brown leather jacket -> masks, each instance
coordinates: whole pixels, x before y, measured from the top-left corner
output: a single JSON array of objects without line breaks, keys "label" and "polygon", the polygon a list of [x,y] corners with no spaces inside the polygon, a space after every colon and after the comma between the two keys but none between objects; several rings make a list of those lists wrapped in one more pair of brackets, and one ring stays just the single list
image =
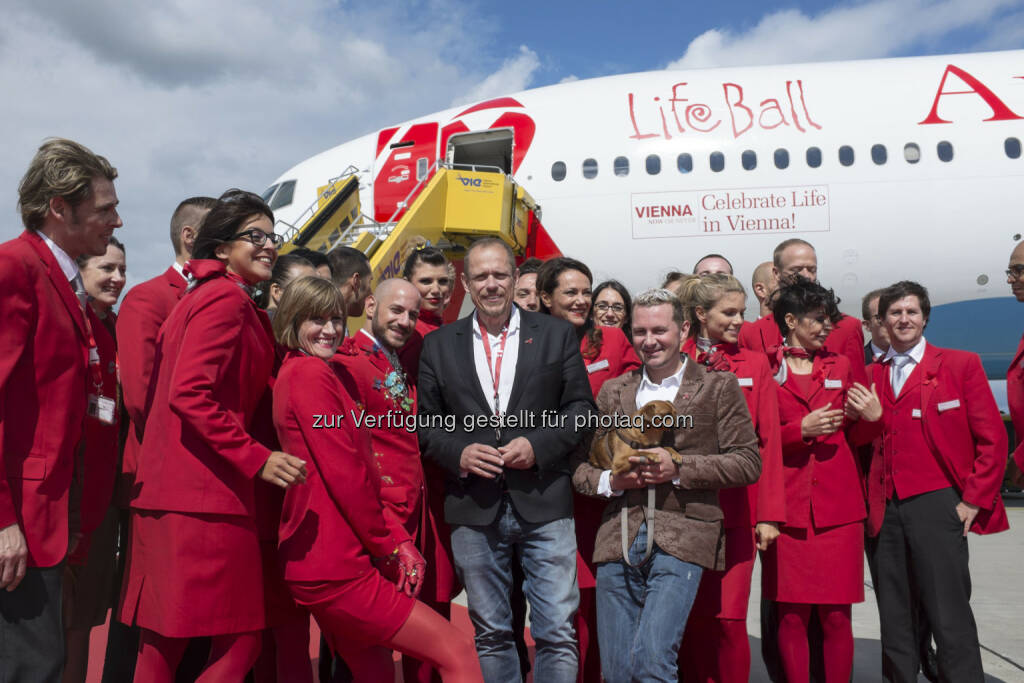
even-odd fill
[{"label": "brown leather jacket", "polygon": [[[673,402],[679,416],[692,416],[692,426],[683,426],[665,434],[663,445],[675,449],[682,457],[679,487],[668,482],[655,486],[655,520],[654,541],[663,551],[681,560],[710,569],[725,569],[723,514],[718,503],[717,489],[746,485],[756,482],[761,471],[757,439],[743,393],[731,372],[707,372],[703,366],[687,361],[680,387]],[[596,540],[593,562],[617,561],[622,559],[620,509],[628,504],[629,542],[633,541],[647,514],[647,489],[634,489],[608,500]],[[636,411],[636,393],[642,378],[642,368],[605,382],[597,398],[600,414],[630,414]],[[579,493],[596,497],[601,471],[586,460],[591,439],[576,454],[573,484]],[[605,430],[598,429],[592,438],[597,439]]]}]

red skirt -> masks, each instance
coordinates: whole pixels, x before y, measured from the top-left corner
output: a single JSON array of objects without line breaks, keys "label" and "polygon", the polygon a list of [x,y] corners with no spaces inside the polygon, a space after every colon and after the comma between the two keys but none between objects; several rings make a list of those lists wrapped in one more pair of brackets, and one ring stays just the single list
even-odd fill
[{"label": "red skirt", "polygon": [[753,529],[747,527],[725,528],[726,567],[724,571],[705,570],[702,576],[700,586],[690,615],[723,619],[746,619],[747,615],[756,546],[756,538]]},{"label": "red skirt", "polygon": [[288,586],[295,601],[311,613],[334,652],[339,652],[339,645],[343,643],[351,651],[353,642],[369,647],[386,644],[407,620],[417,600],[399,591],[396,586],[374,569],[353,580],[316,582],[300,581],[289,581]]},{"label": "red skirt", "polygon": [[266,614],[266,627],[271,628],[304,622],[308,625],[309,617],[308,611],[296,604],[291,595],[287,585],[284,581],[278,559],[277,542],[264,540],[261,543],[265,610]]},{"label": "red skirt", "polygon": [[257,631],[265,628],[263,572],[260,545],[255,522],[251,517],[213,514],[191,514],[159,511],[133,510],[128,561],[119,617],[122,622],[151,630],[166,637],[185,638]]},{"label": "red skirt", "polygon": [[864,561],[864,524],[860,521],[833,527],[804,529],[783,526],[777,539],[763,555],[762,591],[765,598],[776,601],[809,604],[850,604],[864,601],[863,565]]},{"label": "red skirt", "polygon": [[577,544],[577,573],[578,585],[580,589],[594,588],[596,584],[596,570],[593,560],[596,541],[596,535],[601,523],[603,512],[609,501],[586,496],[573,492],[574,521]]}]

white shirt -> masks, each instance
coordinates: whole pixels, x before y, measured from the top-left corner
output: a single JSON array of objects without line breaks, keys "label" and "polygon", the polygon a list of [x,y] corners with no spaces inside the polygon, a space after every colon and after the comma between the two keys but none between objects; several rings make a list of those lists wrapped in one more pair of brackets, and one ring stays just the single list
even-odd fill
[{"label": "white shirt", "polygon": [[76,277],[79,273],[79,268],[73,259],[60,247],[45,234],[41,232],[37,232],[47,246],[53,254],[66,279],[70,281]]},{"label": "white shirt", "polygon": [[[659,384],[650,380],[644,367],[641,382],[637,390],[635,402],[638,410],[651,401],[658,400],[673,402],[679,390],[682,377],[686,367],[687,357],[682,356],[683,364],[677,372],[666,378]],[[611,489],[610,482],[611,470],[604,470],[599,480],[597,491],[598,495],[610,497],[623,495],[623,491],[615,491]],[[679,479],[672,480],[674,485],[679,485]]]},{"label": "white shirt", "polygon": [[[908,378],[913,371],[914,367],[922,360],[925,352],[926,344],[926,339],[922,336],[916,345],[904,353],[911,359],[907,365],[904,378]],[[882,362],[887,362],[891,359],[900,354],[891,345],[889,349],[886,353]],[[895,373],[897,368],[895,363],[891,363],[889,368],[891,386],[895,386]]]},{"label": "white shirt", "polygon": [[172,263],[172,266],[175,270],[181,277],[187,283],[189,279],[185,274],[182,265],[176,261]]},{"label": "white shirt", "polygon": [[870,348],[872,355],[872,360],[878,360],[885,355],[888,351],[883,350],[876,345],[873,341],[870,341]]},{"label": "white shirt", "polygon": [[480,385],[489,407],[494,408],[494,387],[492,367],[501,360],[498,393],[499,412],[503,414],[507,411],[512,389],[514,383],[518,358],[520,330],[520,315],[517,307],[513,306],[509,323],[503,357],[501,353],[501,332],[496,337],[487,332],[488,342],[490,346],[491,365],[489,365],[483,346],[479,316],[475,314],[472,322],[474,363]]}]

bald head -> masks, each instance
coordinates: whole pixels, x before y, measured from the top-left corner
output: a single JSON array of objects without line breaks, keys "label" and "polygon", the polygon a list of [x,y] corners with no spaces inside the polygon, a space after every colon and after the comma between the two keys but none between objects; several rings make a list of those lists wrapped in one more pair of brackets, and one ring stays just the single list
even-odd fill
[{"label": "bald head", "polygon": [[766,261],[758,265],[753,272],[751,283],[752,290],[760,305],[760,314],[762,317],[770,312],[767,305],[768,298],[777,287],[777,282],[772,261]]},{"label": "bald head", "polygon": [[419,317],[421,298],[419,292],[413,284],[403,279],[393,278],[382,281],[367,299],[365,304],[367,317],[364,328],[373,335],[380,344],[387,349],[396,352],[404,346],[412,335]]},{"label": "bald head", "polygon": [[1008,283],[1011,287],[1011,291],[1019,302],[1024,302],[1024,240],[1015,246],[1011,254],[1007,270],[1012,272],[1007,278]]}]

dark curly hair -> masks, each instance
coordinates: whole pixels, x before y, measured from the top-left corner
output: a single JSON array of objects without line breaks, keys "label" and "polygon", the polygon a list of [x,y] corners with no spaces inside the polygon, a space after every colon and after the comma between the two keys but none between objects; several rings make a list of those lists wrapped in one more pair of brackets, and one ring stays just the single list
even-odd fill
[{"label": "dark curly hair", "polygon": [[781,286],[772,296],[770,304],[775,321],[783,337],[790,333],[785,320],[786,314],[792,314],[799,319],[816,310],[823,310],[833,323],[837,323],[842,317],[838,307],[840,301],[831,289],[827,289],[815,282],[798,275],[793,282]]},{"label": "dark curly hair", "polygon": [[215,250],[221,245],[230,241],[249,218],[255,215],[265,215],[273,225],[274,216],[272,211],[259,195],[238,189],[230,189],[221,195],[200,226],[194,243],[192,255],[192,259],[216,259]]}]

